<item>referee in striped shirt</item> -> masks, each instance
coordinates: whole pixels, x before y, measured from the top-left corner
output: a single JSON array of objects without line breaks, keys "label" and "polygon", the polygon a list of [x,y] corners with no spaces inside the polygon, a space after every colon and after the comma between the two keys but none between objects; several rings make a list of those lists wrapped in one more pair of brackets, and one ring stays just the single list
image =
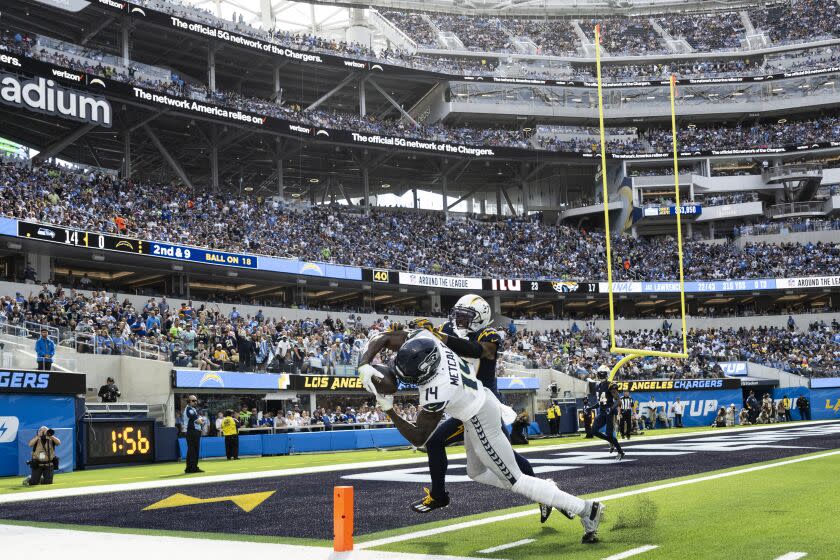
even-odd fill
[{"label": "referee in striped shirt", "polygon": [[633,403],[629,391],[625,391],[620,401],[620,411],[621,409],[619,424],[619,431],[623,438],[629,440],[631,435],[632,425]]}]

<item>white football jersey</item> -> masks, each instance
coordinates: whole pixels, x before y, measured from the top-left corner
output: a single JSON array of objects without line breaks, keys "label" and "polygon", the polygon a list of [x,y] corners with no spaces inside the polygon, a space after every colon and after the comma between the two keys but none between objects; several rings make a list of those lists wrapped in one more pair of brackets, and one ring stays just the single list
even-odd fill
[{"label": "white football jersey", "polygon": [[436,375],[429,381],[419,386],[419,401],[420,407],[431,412],[445,412],[451,416],[462,421],[468,421],[481,409],[487,397],[483,386],[476,376],[475,370],[463,359],[458,356],[435,336],[427,330],[420,330],[412,333],[408,337],[425,337],[434,340],[438,347],[441,357]]}]

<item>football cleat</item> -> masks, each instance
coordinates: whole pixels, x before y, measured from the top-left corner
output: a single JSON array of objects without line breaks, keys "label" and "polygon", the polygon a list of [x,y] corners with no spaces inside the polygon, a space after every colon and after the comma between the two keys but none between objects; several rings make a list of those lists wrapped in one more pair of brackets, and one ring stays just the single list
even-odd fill
[{"label": "football cleat", "polygon": [[609,453],[612,454],[615,450],[615,445],[612,443],[610,443]]},{"label": "football cleat", "polygon": [[425,496],[421,499],[411,504],[412,510],[418,513],[427,513],[435,509],[444,508],[450,504],[450,499],[448,493],[445,493],[442,498],[436,498],[432,496],[428,488],[424,488]]},{"label": "football cleat", "polygon": [[617,461],[617,462],[622,460],[625,456],[625,454],[623,451],[619,451],[616,459]]},{"label": "football cleat", "polygon": [[543,524],[547,521],[553,510],[553,507],[547,504],[539,503],[540,515],[540,523]]},{"label": "football cleat", "polygon": [[596,501],[588,500],[585,503],[585,508],[580,517],[585,532],[582,538],[582,543],[586,544],[598,542],[597,532],[605,509],[601,503]]}]

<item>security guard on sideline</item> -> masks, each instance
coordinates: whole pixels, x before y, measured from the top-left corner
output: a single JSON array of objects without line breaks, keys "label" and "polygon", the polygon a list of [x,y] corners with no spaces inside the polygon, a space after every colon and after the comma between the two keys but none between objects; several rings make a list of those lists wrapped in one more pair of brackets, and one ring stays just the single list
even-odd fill
[{"label": "security guard on sideline", "polygon": [[560,407],[553,401],[546,410],[546,414],[550,430],[550,435],[554,436],[559,435],[560,429],[560,417],[562,414]]},{"label": "security guard on sideline", "polygon": [[233,459],[238,461],[239,442],[239,438],[238,434],[239,428],[237,420],[233,418],[233,411],[229,409],[225,411],[225,415],[221,423],[221,430],[224,437],[225,447],[225,453],[228,460]]},{"label": "security guard on sideline", "polygon": [[205,472],[198,468],[198,463],[203,420],[196,408],[199,399],[194,395],[188,396],[188,405],[184,408],[183,419],[183,425],[186,431],[187,452],[186,457],[186,467],[184,472],[188,474]]}]

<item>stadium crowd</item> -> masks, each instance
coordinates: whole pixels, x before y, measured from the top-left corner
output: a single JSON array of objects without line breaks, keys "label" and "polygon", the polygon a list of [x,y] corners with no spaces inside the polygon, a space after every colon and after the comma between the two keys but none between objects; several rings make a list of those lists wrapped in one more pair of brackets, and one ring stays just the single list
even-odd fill
[{"label": "stadium crowd", "polygon": [[[181,186],[144,184],[96,173],[78,174],[47,166],[31,169],[15,163],[0,164],[0,214],[26,220],[223,250],[378,268],[386,268],[425,273],[495,276],[500,278],[553,279],[592,281],[604,278],[604,232],[543,224],[538,217],[489,221],[465,218],[445,224],[443,212],[374,211],[367,215],[329,206],[300,210],[286,209],[280,202],[230,194],[197,192]],[[836,269],[840,260],[840,243],[781,244],[747,243],[742,249],[733,243],[715,244],[692,242],[684,245],[686,279],[734,279],[809,276]],[[612,241],[617,280],[672,280],[678,277],[674,242],[669,239],[636,239],[622,234]]]},{"label": "stadium crowd", "polygon": [[[159,348],[158,356],[142,355],[168,360],[181,367],[192,366],[205,370],[276,371],[295,373],[352,374],[367,339],[398,326],[386,316],[366,325],[353,314],[340,318],[290,320],[260,311],[253,316],[240,314],[235,307],[227,314],[211,306],[193,306],[191,301],[172,304],[165,298],[150,298],[142,308],[103,292],[84,293],[45,285],[36,293],[0,297],[0,323],[17,327],[32,322],[57,328],[59,340],[66,344],[74,339],[77,351],[116,355],[138,355],[136,349],[141,342]],[[723,375],[717,361],[750,361],[808,377],[840,376],[840,322],[815,322],[800,330],[791,318],[787,329],[774,327],[692,329],[688,335],[689,360],[651,359],[633,361],[624,371],[633,378],[703,378]],[[582,329],[575,321],[570,328],[541,332],[512,329],[503,344],[503,361],[530,367],[554,368],[584,379],[600,366],[615,360],[609,355],[609,335],[588,321]],[[617,346],[676,352],[681,350],[682,341],[667,319],[660,330],[617,331]]]},{"label": "stadium crowd", "polygon": [[[806,329],[798,330],[794,324],[787,329],[763,326],[748,328],[690,329],[688,336],[689,359],[647,358],[632,361],[622,369],[622,375],[629,379],[650,378],[691,378],[723,377],[723,372],[716,362],[747,361],[810,377],[832,377],[840,375],[840,323],[835,319],[833,323],[817,322],[810,324]],[[509,361],[530,367],[557,369],[583,379],[594,375],[598,367],[617,361],[609,352],[609,333],[588,324],[582,329],[575,323],[568,329],[542,332],[518,331],[505,340],[505,357]],[[676,352],[682,351],[682,336],[670,328],[668,321],[666,327],[660,330],[620,331],[615,334],[617,347]]]}]

